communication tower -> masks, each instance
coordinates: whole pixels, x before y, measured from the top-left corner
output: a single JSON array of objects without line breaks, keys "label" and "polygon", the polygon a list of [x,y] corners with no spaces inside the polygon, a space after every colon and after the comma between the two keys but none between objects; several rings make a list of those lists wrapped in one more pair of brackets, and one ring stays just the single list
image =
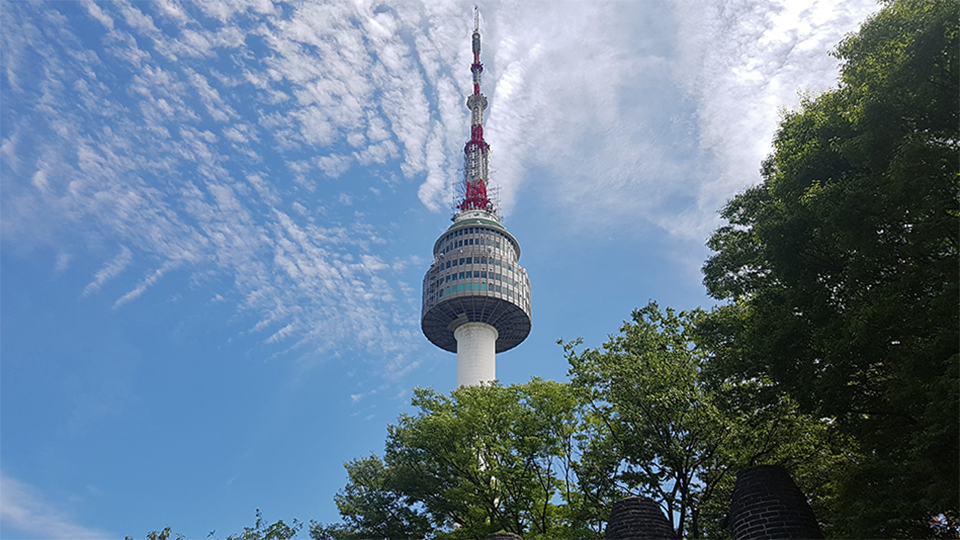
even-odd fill
[{"label": "communication tower", "polygon": [[436,346],[457,354],[457,386],[472,386],[491,382],[496,379],[495,354],[517,347],[527,336],[531,328],[531,288],[526,270],[519,265],[520,244],[502,224],[498,204],[489,197],[493,191],[489,186],[489,144],[483,140],[483,112],[487,107],[487,99],[480,91],[481,77],[479,15],[475,7],[472,40],[473,61],[471,68],[474,92],[465,101],[471,113],[471,134],[464,148],[464,174],[460,200],[454,210],[453,223],[435,243],[433,249],[433,263],[424,277],[421,326],[424,334]]}]

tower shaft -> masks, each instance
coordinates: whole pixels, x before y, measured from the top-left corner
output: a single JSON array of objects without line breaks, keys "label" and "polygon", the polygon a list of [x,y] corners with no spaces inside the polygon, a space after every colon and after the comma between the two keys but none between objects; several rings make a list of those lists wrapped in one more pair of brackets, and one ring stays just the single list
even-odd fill
[{"label": "tower shaft", "polygon": [[495,356],[498,333],[495,327],[484,323],[473,322],[461,325],[453,332],[457,343],[457,386],[474,386],[493,382],[496,378]]}]

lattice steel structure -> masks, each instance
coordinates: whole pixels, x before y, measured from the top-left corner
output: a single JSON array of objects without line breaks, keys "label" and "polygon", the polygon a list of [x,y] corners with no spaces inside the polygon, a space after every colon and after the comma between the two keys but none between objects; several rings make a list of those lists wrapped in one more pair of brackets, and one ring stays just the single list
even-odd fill
[{"label": "lattice steel structure", "polygon": [[426,337],[437,346],[458,355],[457,386],[466,386],[486,383],[495,379],[495,354],[515,347],[527,337],[531,328],[531,288],[526,270],[519,265],[520,245],[502,224],[498,208],[488,195],[490,146],[483,139],[483,112],[487,106],[487,99],[480,92],[481,78],[479,16],[475,9],[475,24],[472,36],[473,62],[471,69],[473,80],[473,94],[468,97],[466,103],[471,112],[471,136],[464,149],[464,172],[462,199],[456,207],[452,224],[433,246],[434,261],[423,280],[422,316],[421,327]]}]

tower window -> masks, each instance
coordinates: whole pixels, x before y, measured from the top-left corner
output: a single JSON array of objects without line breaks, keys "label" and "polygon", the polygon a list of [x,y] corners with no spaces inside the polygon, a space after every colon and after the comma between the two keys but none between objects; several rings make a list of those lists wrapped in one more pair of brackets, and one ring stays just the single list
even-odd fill
[{"label": "tower window", "polygon": [[471,279],[472,277],[472,273],[471,271],[467,271],[466,274],[466,279]]},{"label": "tower window", "polygon": [[467,257],[466,260],[466,264],[472,264],[472,257]]},{"label": "tower window", "polygon": [[459,260],[459,264],[462,265],[464,264],[464,258],[460,258]]},{"label": "tower window", "polygon": [[485,283],[480,283],[480,290],[485,291],[483,290],[487,290],[487,284]]},{"label": "tower window", "polygon": [[451,261],[447,261],[446,264],[445,268],[449,269],[451,265]]},{"label": "tower window", "polygon": [[460,272],[459,275],[459,279],[464,279],[464,272]]},{"label": "tower window", "polygon": [[464,291],[464,284],[460,284],[458,290],[459,291],[461,292]]},{"label": "tower window", "polygon": [[487,272],[485,271],[481,271],[480,273],[480,277],[482,278],[486,278],[487,276]]}]

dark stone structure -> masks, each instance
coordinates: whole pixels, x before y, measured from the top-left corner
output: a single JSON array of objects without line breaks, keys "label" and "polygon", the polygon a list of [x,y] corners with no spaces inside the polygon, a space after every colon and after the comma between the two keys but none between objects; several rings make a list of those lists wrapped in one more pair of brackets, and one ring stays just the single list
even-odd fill
[{"label": "dark stone structure", "polygon": [[729,520],[734,540],[796,539],[823,539],[822,533],[807,500],[783,467],[772,465],[762,465],[739,471],[732,497]]},{"label": "dark stone structure", "polygon": [[522,537],[514,533],[506,532],[496,532],[498,533],[493,533],[485,537],[484,540],[523,540]]},{"label": "dark stone structure", "polygon": [[606,528],[605,535],[606,540],[630,540],[663,539],[676,540],[675,532],[669,520],[665,517],[657,503],[652,499],[645,497],[632,497],[615,502]]}]

